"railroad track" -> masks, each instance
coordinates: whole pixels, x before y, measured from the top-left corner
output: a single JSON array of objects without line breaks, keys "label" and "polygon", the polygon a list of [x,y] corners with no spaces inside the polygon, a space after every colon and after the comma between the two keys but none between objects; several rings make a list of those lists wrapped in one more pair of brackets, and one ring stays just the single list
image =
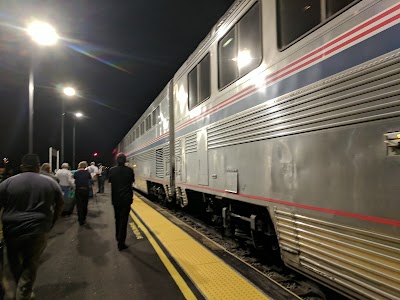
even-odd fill
[{"label": "railroad track", "polygon": [[[242,269],[247,267],[256,271],[258,278],[248,278],[249,280],[262,285],[262,277],[276,282],[302,299],[307,300],[320,300],[324,299],[329,300],[344,300],[348,298],[339,294],[338,293],[319,284],[285,266],[282,262],[279,257],[273,259],[261,251],[255,249],[244,240],[225,236],[223,232],[222,228],[217,228],[208,223],[197,216],[192,215],[174,206],[168,207],[155,200],[149,200],[149,196],[138,191],[136,191],[139,197],[174,223],[201,242],[214,253],[216,245],[231,255],[232,259],[226,263],[234,263],[239,270],[244,275],[253,276],[255,272],[248,272]],[[240,260],[243,265],[233,262],[234,258]],[[228,259],[225,255],[223,259]]]}]

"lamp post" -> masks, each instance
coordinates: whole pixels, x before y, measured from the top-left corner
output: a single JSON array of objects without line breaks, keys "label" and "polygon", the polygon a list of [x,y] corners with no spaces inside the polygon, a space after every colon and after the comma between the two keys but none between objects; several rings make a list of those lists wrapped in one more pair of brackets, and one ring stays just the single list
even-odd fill
[{"label": "lamp post", "polygon": [[75,142],[76,138],[76,119],[83,117],[83,114],[79,112],[74,114],[73,129],[73,160],[72,167],[75,168],[75,153],[76,146]]},{"label": "lamp post", "polygon": [[[64,125],[65,111],[65,107],[64,98],[62,98],[62,106],[61,125],[61,164],[64,163]],[[74,88],[70,87],[65,87],[63,90],[64,95],[69,96],[67,97],[72,97],[76,95],[76,92]]]},{"label": "lamp post", "polygon": [[[26,30],[29,35],[36,44],[46,46],[51,46],[57,44],[58,36],[54,28],[50,25],[46,23],[38,21],[34,21],[28,25]],[[29,90],[29,152],[32,153],[33,151],[33,131],[34,99],[34,55],[32,50],[31,64],[30,66],[28,92]]]}]

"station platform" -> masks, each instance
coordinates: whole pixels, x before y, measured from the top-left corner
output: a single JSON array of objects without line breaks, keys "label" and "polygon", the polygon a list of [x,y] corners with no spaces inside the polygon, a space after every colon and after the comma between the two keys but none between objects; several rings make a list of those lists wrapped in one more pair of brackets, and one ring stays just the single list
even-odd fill
[{"label": "station platform", "polygon": [[84,300],[89,299],[116,299],[120,300],[131,299],[184,299],[183,295],[147,239],[137,239],[133,231],[128,229],[126,242],[129,247],[122,251],[118,251],[117,244],[115,240],[114,214],[110,196],[110,190],[107,186],[105,194],[97,194],[96,198],[89,200],[87,223],[82,226],[78,224],[76,210],[70,217],[60,217],[50,234],[47,247],[42,256],[34,289],[37,300],[72,299]]},{"label": "station platform", "polygon": [[114,214],[108,186],[105,194],[99,194],[89,201],[87,224],[79,227],[76,212],[68,217],[62,217],[51,232],[47,248],[43,254],[34,290],[37,299],[205,299],[295,299],[294,295],[282,293],[278,287],[264,289],[254,284],[195,239],[155,209],[142,197],[134,196],[126,241],[129,248],[119,252],[115,239]]}]

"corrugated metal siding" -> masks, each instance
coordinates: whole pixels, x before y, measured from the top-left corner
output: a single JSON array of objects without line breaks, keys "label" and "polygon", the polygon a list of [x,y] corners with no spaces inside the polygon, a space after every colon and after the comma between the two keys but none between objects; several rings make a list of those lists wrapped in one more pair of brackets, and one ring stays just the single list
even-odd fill
[{"label": "corrugated metal siding", "polygon": [[382,59],[346,72],[334,77],[277,99],[269,101],[264,105],[244,111],[208,128],[208,149],[215,148],[296,134],[347,125],[400,116],[400,61],[400,51]]}]

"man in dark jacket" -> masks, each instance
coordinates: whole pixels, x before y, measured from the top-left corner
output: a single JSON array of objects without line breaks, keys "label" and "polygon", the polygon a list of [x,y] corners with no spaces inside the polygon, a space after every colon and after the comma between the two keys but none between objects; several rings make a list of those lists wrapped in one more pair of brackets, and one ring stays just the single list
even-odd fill
[{"label": "man in dark jacket", "polygon": [[53,226],[62,208],[63,202],[61,189],[57,182],[50,177],[39,174],[40,165],[38,156],[35,154],[26,154],[22,159],[21,169],[23,173],[17,175],[7,179],[0,184],[0,208],[4,208],[2,218],[5,247],[4,251],[3,276],[3,283],[6,299],[31,299],[32,290],[39,264],[39,260],[42,253],[46,246],[48,233]]},{"label": "man in dark jacket", "polygon": [[133,194],[132,185],[135,181],[134,174],[132,168],[125,166],[126,160],[126,156],[121,153],[117,157],[117,166],[110,169],[109,174],[109,182],[111,183],[112,191],[112,203],[114,207],[115,217],[116,237],[118,245],[118,248],[120,251],[127,248],[125,243],[127,228],[128,219],[130,211],[130,207],[133,199]]}]

